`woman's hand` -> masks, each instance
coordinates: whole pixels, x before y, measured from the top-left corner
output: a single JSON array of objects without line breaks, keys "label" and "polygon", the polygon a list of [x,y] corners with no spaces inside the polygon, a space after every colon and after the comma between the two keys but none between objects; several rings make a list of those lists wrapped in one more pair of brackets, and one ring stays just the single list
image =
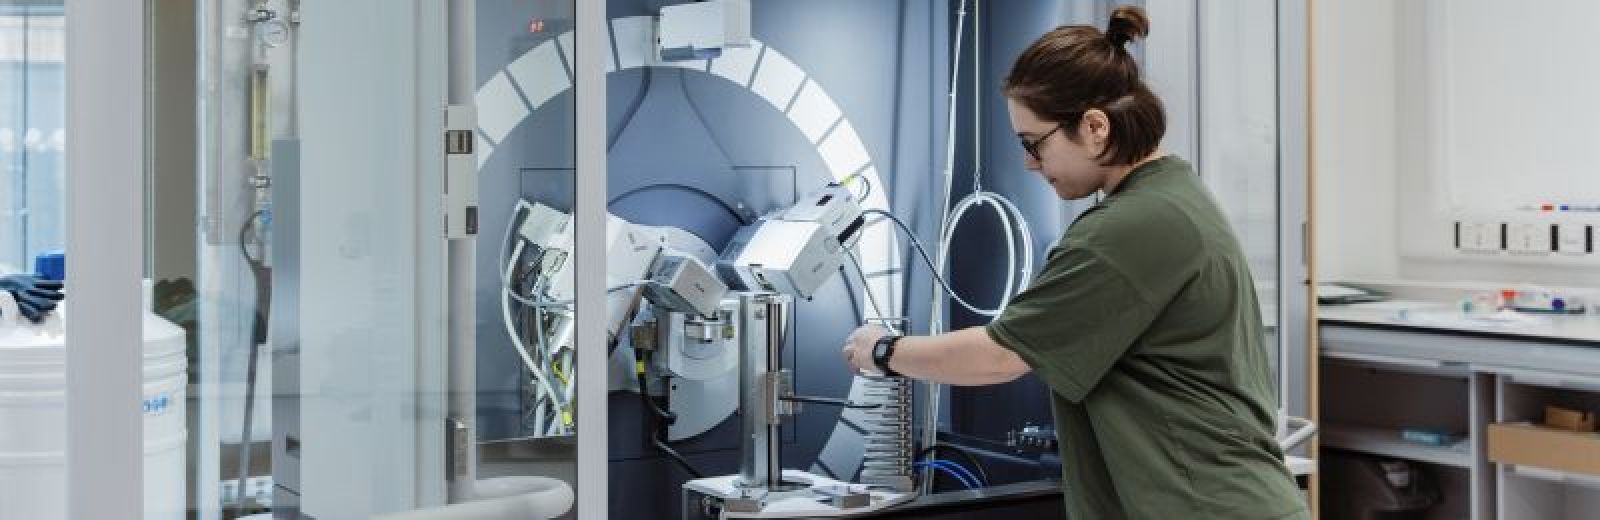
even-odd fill
[{"label": "woman's hand", "polygon": [[882,337],[889,334],[889,331],[880,325],[868,324],[857,328],[847,337],[842,352],[849,370],[854,374],[877,374],[881,372],[875,364],[872,358],[872,351],[875,344]]}]

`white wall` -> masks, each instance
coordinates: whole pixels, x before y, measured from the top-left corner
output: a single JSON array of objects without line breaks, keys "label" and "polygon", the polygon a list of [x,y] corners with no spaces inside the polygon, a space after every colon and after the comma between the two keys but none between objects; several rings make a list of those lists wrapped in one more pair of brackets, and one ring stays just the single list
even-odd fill
[{"label": "white wall", "polygon": [[1585,259],[1501,254],[1461,254],[1453,249],[1452,221],[1467,218],[1496,222],[1533,219],[1546,225],[1545,215],[1514,210],[1514,200],[1600,194],[1600,176],[1576,172],[1590,162],[1573,139],[1593,139],[1591,111],[1568,107],[1575,102],[1587,105],[1594,96],[1573,93],[1572,84],[1600,81],[1575,53],[1591,53],[1585,32],[1572,27],[1540,31],[1549,16],[1589,19],[1594,5],[1563,0],[1512,3],[1483,0],[1424,0],[1420,1],[1344,0],[1315,2],[1314,78],[1315,212],[1317,275],[1324,280],[1404,280],[1430,282],[1530,283],[1557,286],[1600,286],[1600,254]]},{"label": "white wall", "polygon": [[1395,278],[1400,272],[1395,224],[1397,160],[1396,3],[1386,0],[1338,0],[1313,3],[1313,124],[1315,213],[1314,219],[1317,276],[1321,280]]}]

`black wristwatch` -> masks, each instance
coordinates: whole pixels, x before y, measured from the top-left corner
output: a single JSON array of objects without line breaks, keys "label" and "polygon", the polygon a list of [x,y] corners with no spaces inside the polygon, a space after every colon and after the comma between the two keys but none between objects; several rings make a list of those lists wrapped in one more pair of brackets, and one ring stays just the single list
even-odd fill
[{"label": "black wristwatch", "polygon": [[874,363],[885,376],[892,377],[899,377],[900,375],[890,367],[890,361],[895,351],[895,345],[897,341],[901,339],[901,336],[891,335],[884,335],[877,340],[874,345],[872,351],[872,359]]}]

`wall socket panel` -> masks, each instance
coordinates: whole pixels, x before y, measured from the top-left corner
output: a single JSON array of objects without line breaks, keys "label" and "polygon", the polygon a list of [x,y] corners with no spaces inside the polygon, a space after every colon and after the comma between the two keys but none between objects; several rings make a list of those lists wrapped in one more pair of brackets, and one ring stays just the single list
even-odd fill
[{"label": "wall socket panel", "polygon": [[1595,253],[1596,228],[1594,224],[1529,220],[1509,221],[1479,220],[1457,220],[1453,224],[1454,249],[1461,253],[1480,255],[1488,254],[1527,257],[1586,257]]},{"label": "wall socket panel", "polygon": [[[271,476],[256,476],[247,478],[244,492],[242,496],[246,501],[261,506],[270,506],[274,484]],[[235,498],[240,496],[237,492],[237,479],[229,479],[221,481],[221,499],[229,506],[236,505]]]}]

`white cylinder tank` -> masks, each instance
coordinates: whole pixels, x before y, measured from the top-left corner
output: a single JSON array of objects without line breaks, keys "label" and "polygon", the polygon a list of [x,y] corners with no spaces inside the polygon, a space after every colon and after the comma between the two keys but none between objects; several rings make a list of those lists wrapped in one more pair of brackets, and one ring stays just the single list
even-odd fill
[{"label": "white cylinder tank", "polygon": [[[9,292],[0,291],[0,520],[66,519],[66,483],[64,450],[66,437],[64,315],[60,307],[39,325],[22,318]],[[143,328],[144,512],[143,519],[182,519],[185,515],[186,368],[185,331],[151,312],[150,283],[146,281]]]}]

